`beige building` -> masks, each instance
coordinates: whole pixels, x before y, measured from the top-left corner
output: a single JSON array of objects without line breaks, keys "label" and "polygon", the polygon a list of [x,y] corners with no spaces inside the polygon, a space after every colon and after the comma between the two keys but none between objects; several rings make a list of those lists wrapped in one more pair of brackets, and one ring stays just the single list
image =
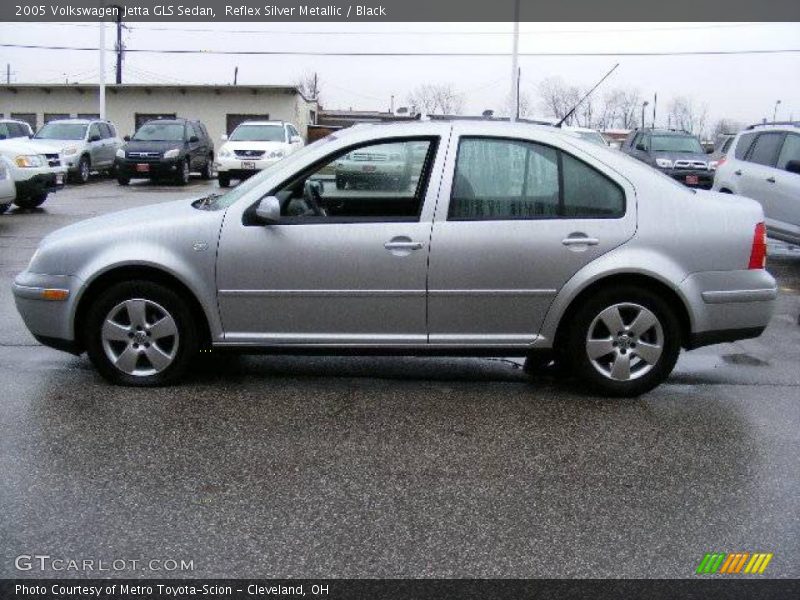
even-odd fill
[{"label": "beige building", "polygon": [[[317,102],[305,98],[297,88],[292,86],[252,85],[196,85],[123,84],[106,86],[106,118],[115,123],[121,136],[130,135],[145,121],[154,118],[186,117],[204,122],[217,147],[223,134],[229,134],[236,125],[245,120],[268,119],[290,121],[307,138],[307,126],[316,122],[318,109]],[[0,117],[21,119],[29,122],[35,130],[50,120],[71,117],[91,118],[99,116],[99,86],[95,84],[10,84],[0,86]]]}]

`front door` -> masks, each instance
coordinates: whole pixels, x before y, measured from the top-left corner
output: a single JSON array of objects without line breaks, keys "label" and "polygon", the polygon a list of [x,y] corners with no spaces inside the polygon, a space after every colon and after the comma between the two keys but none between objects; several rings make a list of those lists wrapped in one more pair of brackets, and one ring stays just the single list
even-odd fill
[{"label": "front door", "polygon": [[[270,191],[282,205],[279,223],[265,226],[246,211],[242,219],[226,218],[221,234],[217,272],[218,296],[226,343],[261,345],[320,345],[324,346],[417,345],[426,343],[426,271],[432,216],[438,184],[429,181],[430,165],[436,153],[438,138],[380,141],[336,153]],[[417,165],[408,177],[411,143],[426,143],[429,149],[427,163]]]},{"label": "front door", "polygon": [[632,186],[620,175],[610,175],[597,161],[573,148],[568,152],[533,140],[500,138],[471,134],[467,124],[453,127],[461,134],[452,141],[445,178],[433,228],[429,275],[429,343],[500,347],[524,346],[532,343],[557,292],[583,266],[629,239],[635,233],[636,213],[635,195]]}]

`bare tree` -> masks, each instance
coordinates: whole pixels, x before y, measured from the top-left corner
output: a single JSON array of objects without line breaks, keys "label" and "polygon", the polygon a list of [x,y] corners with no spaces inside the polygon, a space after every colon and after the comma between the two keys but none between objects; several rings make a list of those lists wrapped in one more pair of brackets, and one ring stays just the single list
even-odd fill
[{"label": "bare tree", "polygon": [[[542,108],[547,115],[559,120],[565,117],[569,110],[573,107],[580,97],[579,89],[575,86],[571,86],[565,83],[561,77],[549,77],[540,82],[538,89]],[[573,119],[567,121],[568,125],[572,123]]]},{"label": "bare tree", "polygon": [[320,80],[316,72],[305,72],[298,80],[296,85],[302,94],[307,98],[321,103],[320,84]]},{"label": "bare tree", "polygon": [[[530,94],[526,91],[520,89],[519,96],[519,117],[525,117],[531,115],[532,111],[532,102]],[[514,112],[515,106],[511,92],[506,97],[503,114],[511,116]]]},{"label": "bare tree", "polygon": [[697,105],[693,99],[683,96],[672,98],[668,106],[668,111],[670,119],[676,128],[700,135],[704,135],[707,118],[707,107],[705,104]]},{"label": "bare tree", "polygon": [[619,113],[618,122],[622,129],[633,129],[639,125],[641,111],[642,99],[639,90],[634,89],[621,91],[619,106]]},{"label": "bare tree", "polygon": [[455,90],[451,84],[423,84],[416,87],[407,97],[407,101],[414,111],[426,114],[450,114],[457,115],[462,113],[464,104],[464,99],[463,95]]},{"label": "bare tree", "polygon": [[744,124],[739,121],[726,118],[722,118],[715,123],[711,131],[712,139],[717,139],[717,137],[723,134],[729,134],[736,133],[744,128]]}]

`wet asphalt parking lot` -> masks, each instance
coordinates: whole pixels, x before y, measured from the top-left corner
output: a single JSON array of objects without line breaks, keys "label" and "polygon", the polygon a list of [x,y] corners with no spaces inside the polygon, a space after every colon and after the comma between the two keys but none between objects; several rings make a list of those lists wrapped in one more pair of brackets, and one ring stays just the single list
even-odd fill
[{"label": "wet asphalt parking lot", "polygon": [[800,325],[800,251],[772,244],[769,266],[781,289],[776,315],[762,338],[685,352],[668,382],[643,398],[612,401],[583,394],[568,382],[547,377],[528,379],[517,360],[455,358],[209,357],[198,366],[190,381],[176,388],[142,390],[108,386],[85,359],[43,348],[28,334],[14,308],[10,287],[14,276],[25,267],[40,238],[58,227],[105,212],[204,194],[217,183],[195,180],[188,188],[137,184],[125,189],[106,179],[67,187],[34,212],[15,210],[0,216],[0,577],[91,576],[92,572],[20,571],[14,567],[18,555],[39,554],[63,559],[192,561],[192,571],[122,570],[118,575],[133,577],[691,577],[705,552],[774,552],[765,577],[800,577]]}]

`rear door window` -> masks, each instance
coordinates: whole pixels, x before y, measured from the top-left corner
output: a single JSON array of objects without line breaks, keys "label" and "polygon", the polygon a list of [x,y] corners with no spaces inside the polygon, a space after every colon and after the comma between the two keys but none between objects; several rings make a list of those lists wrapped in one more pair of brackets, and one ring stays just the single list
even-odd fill
[{"label": "rear door window", "polygon": [[767,166],[775,166],[783,141],[785,134],[782,132],[767,132],[759,134],[750,151],[748,159],[751,162]]},{"label": "rear door window", "polygon": [[779,155],[777,163],[777,168],[785,170],[789,161],[800,161],[800,135],[792,133],[788,133],[784,141],[783,146]]},{"label": "rear door window", "polygon": [[744,160],[756,134],[754,133],[747,133],[740,136],[735,149],[735,158],[739,160]]}]

